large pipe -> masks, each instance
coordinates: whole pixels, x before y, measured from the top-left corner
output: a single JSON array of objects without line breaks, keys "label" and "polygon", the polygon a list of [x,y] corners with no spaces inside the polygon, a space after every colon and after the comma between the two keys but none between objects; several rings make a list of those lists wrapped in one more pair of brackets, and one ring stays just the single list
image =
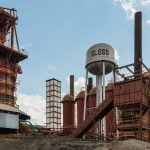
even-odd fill
[{"label": "large pipe", "polygon": [[90,91],[93,87],[93,80],[90,76],[88,79],[87,92],[91,92]]},{"label": "large pipe", "polygon": [[74,75],[70,75],[70,96],[71,94],[74,98]]},{"label": "large pipe", "polygon": [[135,66],[134,70],[135,74],[140,73],[141,69],[141,64],[138,62],[142,61],[142,12],[136,12],[135,15],[135,22],[134,27],[135,25],[134,30],[134,39],[135,37],[134,42],[134,60]]}]

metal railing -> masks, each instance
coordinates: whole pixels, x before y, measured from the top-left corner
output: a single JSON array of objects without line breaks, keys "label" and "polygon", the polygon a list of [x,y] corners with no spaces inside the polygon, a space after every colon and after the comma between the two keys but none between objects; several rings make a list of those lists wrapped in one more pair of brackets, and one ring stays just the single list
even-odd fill
[{"label": "metal railing", "polygon": [[3,46],[7,47],[13,50],[14,51],[16,51],[22,54],[27,55],[28,55],[27,51],[24,50],[26,49],[19,49],[15,47],[12,48],[10,44],[6,43],[2,43],[4,42],[1,40],[0,41],[0,45]]}]

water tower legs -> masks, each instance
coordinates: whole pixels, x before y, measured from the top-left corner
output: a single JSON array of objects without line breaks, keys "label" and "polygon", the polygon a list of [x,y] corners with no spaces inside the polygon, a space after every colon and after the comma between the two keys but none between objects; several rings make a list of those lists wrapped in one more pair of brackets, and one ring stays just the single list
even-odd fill
[{"label": "water tower legs", "polygon": [[86,70],[86,74],[85,83],[85,92],[84,103],[84,107],[83,120],[84,121],[86,117],[87,105],[87,88],[88,74],[88,70]]},{"label": "water tower legs", "polygon": [[[106,100],[105,99],[105,62],[103,60],[103,86],[102,91],[103,89],[102,94],[102,99],[103,97],[102,101]],[[104,135],[104,139],[106,136],[106,118],[104,116],[103,121],[103,127]]]},{"label": "water tower legs", "polygon": [[[96,85],[97,89],[96,94],[96,107],[98,107],[100,103],[105,100],[105,63],[103,60],[102,65],[102,75],[97,75],[96,78]],[[102,120],[101,119],[97,125],[98,125],[97,133],[100,133],[100,136],[102,137],[101,135],[103,135],[103,137],[106,137],[106,121],[105,116]]]}]

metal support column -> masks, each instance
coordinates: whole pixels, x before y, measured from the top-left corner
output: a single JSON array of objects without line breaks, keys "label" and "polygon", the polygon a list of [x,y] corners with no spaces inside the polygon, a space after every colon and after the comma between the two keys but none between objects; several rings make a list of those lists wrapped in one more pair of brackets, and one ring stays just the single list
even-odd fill
[{"label": "metal support column", "polygon": [[84,121],[86,117],[87,105],[87,86],[88,74],[88,70],[86,70],[86,74],[85,85],[85,92],[84,103],[84,107],[83,120]]},{"label": "metal support column", "polygon": [[[118,125],[119,116],[118,112],[118,108],[116,107],[115,106],[116,116],[116,126]],[[116,128],[117,135],[117,139],[119,139],[119,130]]]},{"label": "metal support column", "polygon": [[[102,93],[103,97],[102,95],[102,101],[106,100],[105,99],[105,63],[103,60],[103,74],[102,79],[103,77],[102,82],[103,80],[102,87],[103,87],[102,90],[103,90]],[[103,126],[104,138],[106,138],[106,119],[104,116],[103,121],[103,125],[102,123]]]}]

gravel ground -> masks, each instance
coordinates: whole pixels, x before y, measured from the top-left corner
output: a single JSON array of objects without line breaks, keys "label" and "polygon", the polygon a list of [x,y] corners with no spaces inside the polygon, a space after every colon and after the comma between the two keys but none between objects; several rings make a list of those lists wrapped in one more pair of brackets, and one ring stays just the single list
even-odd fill
[{"label": "gravel ground", "polygon": [[140,140],[132,139],[121,141],[104,142],[98,141],[85,141],[77,139],[72,139],[68,137],[60,136],[51,136],[37,135],[35,136],[31,136],[25,137],[21,139],[20,137],[19,139],[12,137],[14,138],[2,137],[0,135],[0,150],[150,150],[150,143],[141,141]]}]

